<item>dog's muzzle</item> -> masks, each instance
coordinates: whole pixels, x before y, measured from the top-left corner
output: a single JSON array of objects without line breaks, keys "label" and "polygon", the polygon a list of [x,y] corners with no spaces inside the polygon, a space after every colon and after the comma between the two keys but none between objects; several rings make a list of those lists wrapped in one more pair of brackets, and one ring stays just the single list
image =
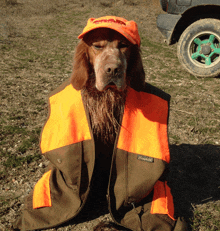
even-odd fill
[{"label": "dog's muzzle", "polygon": [[99,91],[103,91],[107,88],[117,88],[118,91],[122,91],[125,90],[126,86],[126,74],[127,64],[126,59],[123,54],[119,54],[119,50],[115,48],[116,49],[108,49],[104,52],[98,57],[97,56],[95,67],[94,65],[95,70],[96,80],[96,87]]}]

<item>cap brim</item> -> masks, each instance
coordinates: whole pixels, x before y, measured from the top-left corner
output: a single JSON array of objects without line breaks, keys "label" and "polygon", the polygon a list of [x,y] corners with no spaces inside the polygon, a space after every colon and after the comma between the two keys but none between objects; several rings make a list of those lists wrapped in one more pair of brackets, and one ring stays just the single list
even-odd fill
[{"label": "cap brim", "polygon": [[107,23],[103,23],[99,25],[95,25],[94,27],[90,28],[87,29],[78,36],[79,39],[83,39],[84,35],[93,30],[100,28],[107,28],[112,29],[120,33],[121,34],[132,43],[134,44],[138,44],[139,45],[131,36],[122,29],[121,30],[121,25],[120,27],[116,25],[114,25]]}]

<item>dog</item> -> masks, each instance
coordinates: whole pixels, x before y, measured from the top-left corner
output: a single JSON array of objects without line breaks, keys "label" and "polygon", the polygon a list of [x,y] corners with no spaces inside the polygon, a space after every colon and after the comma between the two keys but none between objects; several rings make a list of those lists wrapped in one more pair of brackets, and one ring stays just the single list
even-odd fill
[{"label": "dog", "polygon": [[[71,77],[71,82],[74,88],[78,90],[82,90],[82,98],[88,110],[94,138],[97,156],[94,174],[96,180],[93,185],[93,191],[94,195],[91,196],[92,200],[96,198],[105,198],[106,194],[112,154],[115,140],[120,128],[121,118],[126,98],[127,88],[129,86],[137,90],[141,90],[145,82],[145,75],[142,62],[140,49],[138,45],[132,43],[117,31],[107,28],[98,28],[86,34],[76,48],[73,65],[73,71]],[[113,228],[113,225],[107,225]],[[97,231],[99,226],[96,226]],[[102,224],[99,225],[101,229]]]},{"label": "dog", "polygon": [[[98,28],[86,34],[76,48],[73,65],[73,71],[71,77],[71,82],[74,88],[78,90],[82,90],[82,98],[88,110],[94,138],[97,156],[96,160],[95,175],[96,181],[99,184],[95,186],[96,196],[97,198],[97,192],[101,192],[100,198],[107,194],[106,192],[111,161],[111,157],[113,152],[114,143],[120,127],[121,117],[123,111],[128,85],[136,90],[141,90],[144,85],[145,79],[145,75],[142,62],[140,49],[138,45],[132,43],[117,31],[107,28]],[[100,190],[100,185],[103,185],[102,190]]]},{"label": "dog", "polygon": [[145,81],[145,75],[140,53],[140,49],[137,44],[132,44],[129,40],[116,31],[108,28],[98,28],[86,34],[83,39],[79,43],[75,52],[73,67],[73,71],[71,77],[71,82],[74,88],[83,92],[83,99],[87,107],[89,112],[94,136],[99,139],[105,144],[109,146],[113,145],[120,125],[120,113],[123,108],[126,96],[127,87],[130,86],[136,90],[140,90],[143,86]]}]

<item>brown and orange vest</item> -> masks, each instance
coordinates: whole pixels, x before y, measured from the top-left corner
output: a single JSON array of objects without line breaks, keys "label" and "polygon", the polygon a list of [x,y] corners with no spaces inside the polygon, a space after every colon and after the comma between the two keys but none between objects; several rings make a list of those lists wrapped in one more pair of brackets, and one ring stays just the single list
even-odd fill
[{"label": "brown and orange vest", "polygon": [[[120,131],[115,143],[112,159],[111,170],[109,179],[108,196],[109,210],[114,220],[125,227],[135,230],[156,230],[155,227],[162,226],[162,230],[173,230],[174,212],[173,200],[170,189],[166,181],[161,179],[166,167],[170,160],[167,132],[169,105],[169,95],[146,83],[145,89],[139,93],[130,87],[128,91]],[[50,160],[50,168],[36,184],[33,191],[28,197],[20,226],[25,230],[43,229],[53,227],[71,219],[79,213],[86,201],[90,188],[91,179],[93,174],[95,159],[95,152],[94,141],[87,112],[82,101],[81,91],[76,91],[68,81],[50,95],[49,99],[50,113],[42,132],[40,145],[42,153]],[[146,199],[151,195],[151,200]]]}]

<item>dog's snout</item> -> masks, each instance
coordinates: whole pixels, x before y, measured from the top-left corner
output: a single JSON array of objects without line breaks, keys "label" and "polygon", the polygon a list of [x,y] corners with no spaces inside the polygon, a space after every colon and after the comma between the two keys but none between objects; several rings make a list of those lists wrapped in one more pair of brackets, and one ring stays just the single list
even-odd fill
[{"label": "dog's snout", "polygon": [[120,68],[119,65],[115,64],[108,64],[107,66],[106,64],[105,71],[108,75],[114,76],[118,74]]},{"label": "dog's snout", "polygon": [[105,50],[96,57],[94,67],[96,78],[96,88],[100,91],[102,91],[109,88],[117,88],[118,91],[123,91],[126,87],[126,72],[127,64],[125,55],[119,52],[119,50],[115,48],[106,48]]}]

